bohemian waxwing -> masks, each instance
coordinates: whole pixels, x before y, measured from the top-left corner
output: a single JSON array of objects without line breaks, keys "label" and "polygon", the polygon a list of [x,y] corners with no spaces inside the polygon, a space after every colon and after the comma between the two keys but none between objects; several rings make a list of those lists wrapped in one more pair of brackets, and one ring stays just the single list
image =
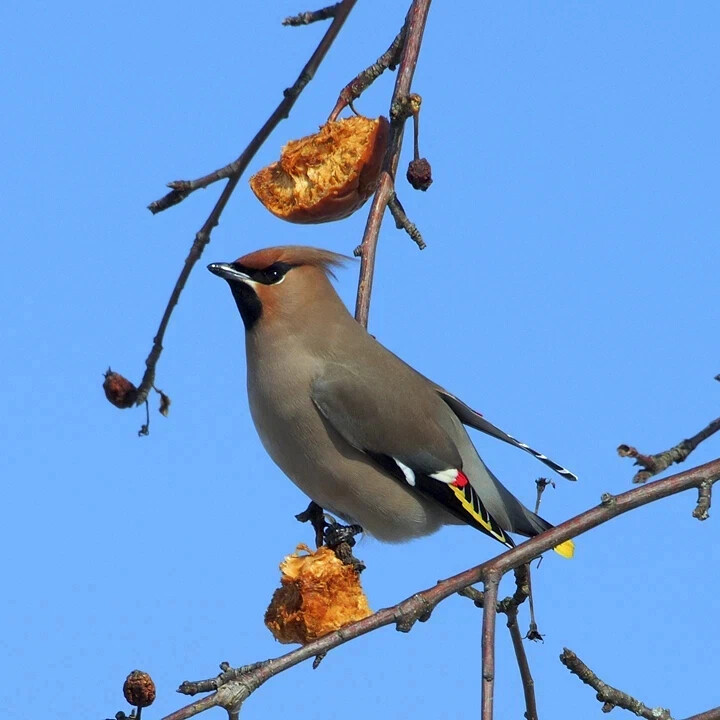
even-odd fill
[{"label": "bohemian waxwing", "polygon": [[[455,396],[421,375],[376,341],[349,313],[327,277],[348,258],[331,252],[307,247],[287,246],[259,250],[230,263],[213,263],[207,268],[228,282],[246,329],[247,385],[251,414],[264,447],[275,462],[301,490],[325,510],[361,527],[381,541],[400,542],[435,532],[443,525],[466,523],[510,547],[514,544],[507,532],[533,537],[552,526],[522,505],[487,468],[471,442],[464,424],[525,450],[568,479],[577,479],[572,473],[488,422]],[[572,555],[571,541],[555,548],[561,555]]]}]

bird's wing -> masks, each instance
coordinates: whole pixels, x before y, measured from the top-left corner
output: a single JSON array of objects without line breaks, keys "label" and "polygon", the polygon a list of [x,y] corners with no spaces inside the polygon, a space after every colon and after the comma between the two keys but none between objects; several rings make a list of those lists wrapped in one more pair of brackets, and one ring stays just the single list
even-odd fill
[{"label": "bird's wing", "polygon": [[556,472],[567,479],[574,481],[578,479],[576,475],[570,471],[528,445],[518,440],[488,421],[479,413],[475,411],[457,397],[439,386],[435,385],[436,390],[440,396],[455,414],[462,423],[519,448],[529,453]]},{"label": "bird's wing", "polygon": [[431,417],[418,398],[399,392],[385,393],[373,383],[341,366],[330,365],[312,384],[311,397],[322,416],[345,441],[365,454],[390,475],[413,490],[433,499],[459,519],[511,547],[515,544],[488,511],[462,469],[462,459],[453,441]]}]

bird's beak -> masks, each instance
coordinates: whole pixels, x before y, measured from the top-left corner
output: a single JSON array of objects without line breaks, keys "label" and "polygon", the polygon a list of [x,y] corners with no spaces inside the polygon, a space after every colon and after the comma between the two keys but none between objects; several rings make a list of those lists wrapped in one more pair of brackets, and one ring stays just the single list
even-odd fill
[{"label": "bird's beak", "polygon": [[227,263],[211,263],[206,267],[209,271],[229,282],[246,282],[251,279],[248,275],[236,269],[231,265]]}]

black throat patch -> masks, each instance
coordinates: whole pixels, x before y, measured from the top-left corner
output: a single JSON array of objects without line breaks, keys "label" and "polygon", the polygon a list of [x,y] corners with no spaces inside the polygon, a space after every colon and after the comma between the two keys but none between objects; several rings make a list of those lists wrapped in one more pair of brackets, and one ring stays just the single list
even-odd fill
[{"label": "black throat patch", "polygon": [[232,294],[242,318],[246,331],[250,331],[260,318],[262,314],[262,304],[255,291],[249,284],[241,282],[232,282],[229,283]]}]

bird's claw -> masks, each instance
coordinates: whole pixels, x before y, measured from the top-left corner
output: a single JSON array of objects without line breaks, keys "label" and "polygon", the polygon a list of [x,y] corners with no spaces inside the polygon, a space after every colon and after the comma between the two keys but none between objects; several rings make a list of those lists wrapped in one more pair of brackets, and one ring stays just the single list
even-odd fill
[{"label": "bird's claw", "polygon": [[333,521],[326,526],[324,532],[324,544],[331,549],[335,549],[341,544],[346,543],[349,547],[353,547],[356,543],[355,536],[362,533],[363,529],[360,525],[354,524],[346,526]]},{"label": "bird's claw", "polygon": [[326,526],[324,533],[324,544],[333,551],[343,564],[352,566],[358,574],[364,570],[366,566],[363,562],[355,557],[352,552],[352,548],[356,543],[355,536],[363,532],[363,528],[359,525],[353,524],[346,526],[333,521]]},{"label": "bird's claw", "polygon": [[365,569],[365,564],[353,556],[352,548],[356,543],[355,536],[363,532],[363,528],[358,524],[342,525],[332,516],[324,512],[322,508],[313,501],[305,511],[296,515],[296,519],[301,522],[310,522],[315,530],[316,547],[325,546],[332,550],[344,564],[353,566],[358,573]]},{"label": "bird's claw", "polygon": [[312,500],[306,510],[296,515],[296,519],[300,522],[310,522],[315,532],[315,542],[317,549],[323,545],[325,528],[327,524],[327,517],[321,507]]}]

